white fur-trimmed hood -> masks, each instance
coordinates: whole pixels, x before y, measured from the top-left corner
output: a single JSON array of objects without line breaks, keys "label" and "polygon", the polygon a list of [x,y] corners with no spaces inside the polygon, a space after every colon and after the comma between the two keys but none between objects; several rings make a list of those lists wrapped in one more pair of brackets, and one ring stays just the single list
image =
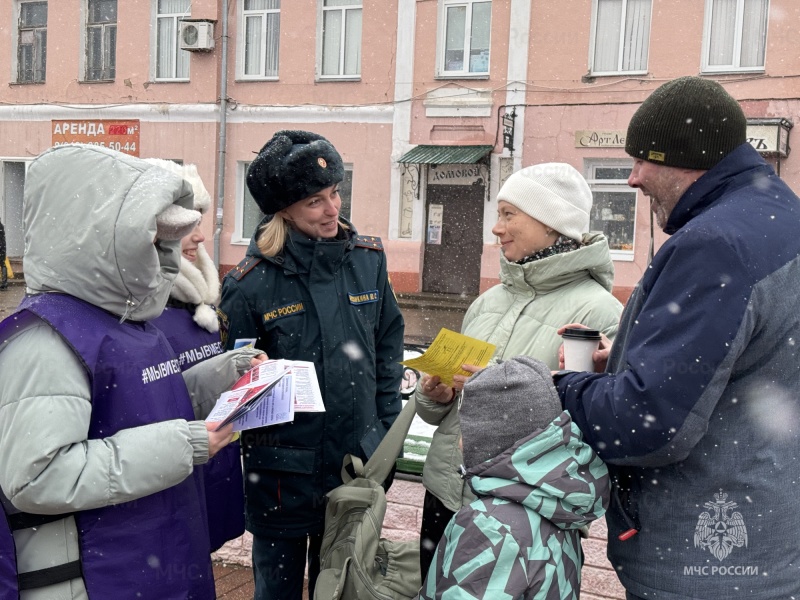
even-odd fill
[{"label": "white fur-trimmed hood", "polygon": [[180,271],[174,283],[170,296],[179,301],[196,305],[194,320],[198,325],[211,332],[219,331],[219,325],[215,309],[211,305],[217,302],[220,290],[220,281],[215,265],[208,255],[204,245],[200,244],[197,249],[197,258],[194,264],[185,258],[181,258]]}]

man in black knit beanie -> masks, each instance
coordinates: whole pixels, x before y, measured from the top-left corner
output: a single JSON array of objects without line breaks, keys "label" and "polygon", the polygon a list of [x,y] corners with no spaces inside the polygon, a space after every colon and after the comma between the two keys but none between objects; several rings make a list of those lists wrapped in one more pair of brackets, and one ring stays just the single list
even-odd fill
[{"label": "man in black knit beanie", "polygon": [[614,485],[607,520],[609,536],[608,556],[627,593],[627,599],[767,599],[800,597],[798,530],[797,484],[800,479],[800,377],[797,345],[800,329],[800,200],[746,140],[746,118],[740,105],[719,83],[700,77],[681,77],[659,87],[643,102],[630,121],[625,150],[634,160],[628,183],[648,196],[659,225],[669,237],[658,250],[626,305],[614,344],[594,353],[594,373],[561,371],[554,375],[561,400],[589,444],[607,464]]}]

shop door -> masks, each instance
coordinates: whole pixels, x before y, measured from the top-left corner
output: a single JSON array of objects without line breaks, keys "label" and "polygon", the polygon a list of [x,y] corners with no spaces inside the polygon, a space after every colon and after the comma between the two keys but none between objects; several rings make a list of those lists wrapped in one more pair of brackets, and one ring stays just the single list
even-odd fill
[{"label": "shop door", "polygon": [[481,256],[483,248],[483,205],[485,194],[483,185],[427,185],[426,219],[422,291],[475,296],[479,294]]}]

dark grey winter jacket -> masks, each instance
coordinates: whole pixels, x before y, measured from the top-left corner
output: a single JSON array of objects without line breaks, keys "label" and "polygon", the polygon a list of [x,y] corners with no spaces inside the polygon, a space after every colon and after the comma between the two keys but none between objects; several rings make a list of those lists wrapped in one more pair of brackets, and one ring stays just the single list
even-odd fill
[{"label": "dark grey winter jacket", "polygon": [[[556,384],[573,418],[619,480],[617,500],[609,511],[609,556],[627,590],[640,597],[656,600],[751,598],[757,600],[800,597],[799,495],[800,473],[800,213],[800,200],[746,142],[690,186],[671,213],[665,231],[672,237],[661,247],[626,307],[612,351],[608,374],[567,374]],[[620,533],[638,526],[639,533],[626,541],[617,540]]]}]

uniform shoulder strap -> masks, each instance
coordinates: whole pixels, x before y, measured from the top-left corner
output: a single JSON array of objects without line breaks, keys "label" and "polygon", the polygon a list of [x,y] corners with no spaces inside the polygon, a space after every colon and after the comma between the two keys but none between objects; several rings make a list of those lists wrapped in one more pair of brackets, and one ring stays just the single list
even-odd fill
[{"label": "uniform shoulder strap", "polygon": [[372,249],[378,251],[384,251],[383,246],[380,237],[372,236],[361,235],[357,235],[354,239],[355,246],[360,247]]},{"label": "uniform shoulder strap", "polygon": [[250,271],[263,260],[261,257],[247,256],[226,275],[237,281],[241,281],[244,277]]}]

